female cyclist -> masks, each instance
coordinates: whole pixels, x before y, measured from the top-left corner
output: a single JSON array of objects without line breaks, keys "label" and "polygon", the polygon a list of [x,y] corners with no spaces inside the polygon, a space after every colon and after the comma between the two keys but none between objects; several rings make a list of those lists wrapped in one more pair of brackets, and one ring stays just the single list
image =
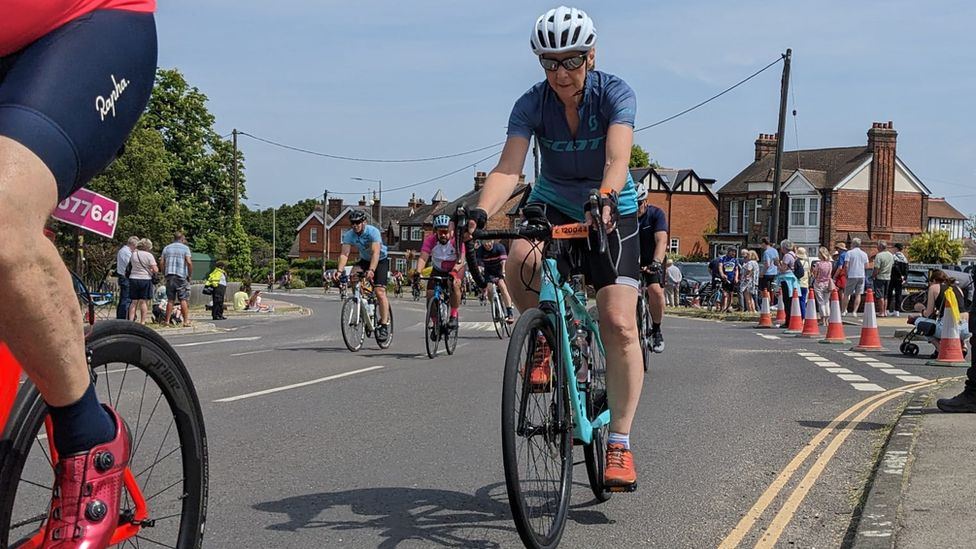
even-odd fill
[{"label": "female cyclist", "polygon": [[[593,21],[584,11],[560,6],[540,16],[532,29],[531,46],[545,72],[545,79],[529,89],[516,102],[509,118],[508,135],[499,163],[489,174],[477,207],[471,213],[470,229],[483,228],[488,217],[503,207],[516,185],[533,135],[541,146],[542,168],[527,202],[545,204],[549,221],[558,224],[590,220],[583,208],[591,189],[598,189],[606,198],[602,213],[608,234],[610,266],[587,263],[585,277],[596,288],[601,334],[606,345],[608,372],[608,396],[611,413],[605,485],[632,489],[637,484],[629,436],[643,381],[642,357],[637,335],[635,314],[639,271],[639,252],[636,191],[628,169],[636,110],[635,93],[621,78],[594,69],[596,34]],[[539,258],[529,242],[513,240],[506,269],[513,299],[520,310],[536,306],[536,297],[526,284],[539,291]],[[530,374],[534,382],[549,375],[546,352]]]}]

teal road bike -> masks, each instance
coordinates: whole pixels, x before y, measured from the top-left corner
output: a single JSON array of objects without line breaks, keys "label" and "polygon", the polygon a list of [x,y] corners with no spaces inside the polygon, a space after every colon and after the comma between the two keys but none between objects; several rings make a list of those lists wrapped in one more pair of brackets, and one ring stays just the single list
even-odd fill
[{"label": "teal road bike", "polygon": [[[543,253],[538,307],[524,312],[515,325],[509,342],[505,364],[502,401],[502,441],[505,477],[510,507],[519,535],[527,548],[550,548],[558,546],[567,519],[571,492],[574,446],[582,446],[589,484],[596,499],[601,502],[610,499],[611,491],[604,486],[605,451],[610,419],[606,389],[606,362],[595,308],[587,310],[587,296],[581,277],[562,274],[557,266],[562,240],[572,238],[585,238],[591,229],[599,242],[599,253],[606,257],[606,234],[599,220],[592,229],[580,224],[553,226],[549,224],[541,207],[531,204],[524,208],[525,225],[517,229],[473,231],[474,239],[526,239]],[[551,365],[546,384],[533,383],[532,369],[541,363]],[[569,274],[578,270],[583,261],[593,261],[588,257],[568,257]],[[532,267],[526,262],[521,282],[528,286]],[[599,199],[594,192],[591,196],[591,212],[599,212]],[[466,227],[464,211],[458,210],[458,226]]]}]

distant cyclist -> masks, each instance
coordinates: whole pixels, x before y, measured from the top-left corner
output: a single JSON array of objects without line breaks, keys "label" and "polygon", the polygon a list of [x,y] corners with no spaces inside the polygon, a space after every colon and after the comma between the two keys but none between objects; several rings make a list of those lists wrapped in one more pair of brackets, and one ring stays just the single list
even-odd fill
[{"label": "distant cyclist", "polygon": [[[489,173],[476,208],[470,212],[469,229],[484,228],[489,216],[501,210],[516,188],[533,135],[541,147],[541,171],[527,202],[545,205],[548,220],[554,224],[589,221],[590,214],[584,210],[591,189],[599,189],[603,198],[602,217],[608,232],[608,251],[614,268],[599,258],[584,265],[587,282],[595,287],[600,329],[606,347],[608,396],[611,415],[608,438],[605,485],[632,490],[637,484],[629,435],[643,385],[643,362],[637,331],[636,311],[639,285],[639,252],[636,191],[628,169],[636,111],[636,96],[628,84],[614,75],[595,70],[596,34],[593,21],[584,11],[560,6],[545,13],[536,20],[529,43],[544,71],[545,79],[533,86],[516,101],[509,118],[507,139],[497,166]],[[507,265],[508,281],[531,281],[531,289],[520,282],[509,287],[516,306],[522,311],[537,305],[540,257],[529,242],[518,240],[512,242]],[[543,340],[537,362],[530,376],[533,384],[547,379],[551,370],[551,352]],[[567,246],[593,257],[583,241]]]},{"label": "distant cyclist", "polygon": [[130,442],[126,427],[113,409],[99,403],[87,364],[81,310],[67,305],[78,302],[70,276],[53,243],[44,237],[43,226],[56,205],[90,181],[115,158],[145,108],[153,87],[157,61],[157,43],[153,0],[0,0],[0,235],[0,278],[4,285],[3,311],[0,315],[0,335],[39,390],[48,407],[53,425],[53,445],[58,454],[49,515],[44,517],[42,547],[101,549],[107,545],[118,524],[122,475],[129,462]]},{"label": "distant cyclist", "polygon": [[[465,274],[464,265],[464,244],[461,255],[457,254],[450,217],[446,215],[436,215],[433,220],[434,233],[426,237],[423,242],[416,269],[418,274],[423,271],[428,261],[431,261],[431,276],[449,277],[453,279],[450,307],[450,317],[449,322],[452,329],[457,329],[459,309],[461,301],[462,283]],[[433,290],[433,284],[427,284],[427,297],[431,297]]]},{"label": "distant cyclist", "polygon": [[341,241],[342,245],[335,275],[336,279],[341,281],[341,273],[344,273],[349,254],[353,245],[358,248],[359,259],[352,271],[353,276],[363,273],[366,279],[372,282],[379,307],[379,325],[376,330],[377,340],[384,343],[389,337],[389,306],[386,290],[389,272],[389,260],[387,256],[387,247],[382,241],[382,236],[378,228],[366,223],[367,217],[363,210],[352,210],[348,216],[353,227],[343,234]]},{"label": "distant cyclist", "polygon": [[495,285],[501,296],[503,304],[506,308],[506,321],[510,324],[514,322],[514,312],[511,298],[508,292],[504,271],[507,258],[507,250],[503,244],[486,238],[476,250],[477,263],[483,267],[485,279]]},{"label": "distant cyclist", "polygon": [[638,221],[640,233],[640,260],[642,277],[647,287],[647,298],[652,321],[651,331],[652,339],[652,352],[663,353],[665,346],[661,326],[664,314],[665,300],[663,285],[664,269],[663,265],[668,243],[668,226],[666,216],[662,209],[647,202],[647,186],[642,184],[637,187],[638,213]]}]

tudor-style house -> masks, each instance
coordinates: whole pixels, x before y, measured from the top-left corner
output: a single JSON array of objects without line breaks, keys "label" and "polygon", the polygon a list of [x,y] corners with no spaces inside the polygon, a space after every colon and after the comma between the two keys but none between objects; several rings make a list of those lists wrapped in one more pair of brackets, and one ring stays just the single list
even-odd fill
[{"label": "tudor-style house", "polygon": [[636,185],[642,183],[648,185],[648,202],[664,210],[669,228],[669,240],[668,253],[684,256],[707,255],[708,246],[704,236],[708,232],[715,229],[718,211],[718,197],[712,187],[714,179],[702,178],[692,169],[648,168],[634,168],[629,171]]},{"label": "tudor-style house", "polygon": [[[834,242],[861,238],[865,249],[872,249],[874,241],[905,242],[928,229],[929,190],[896,153],[897,133],[890,122],[874,123],[867,133],[867,145],[861,146],[814,149],[784,152],[782,162],[779,225],[778,235],[806,248],[812,257],[821,244],[831,249]],[[773,189],[774,160],[777,140],[775,135],[761,134],[755,142],[755,160],[719,190],[719,220],[717,233],[708,237],[714,251],[729,245],[759,248],[761,237],[769,235]]]}]

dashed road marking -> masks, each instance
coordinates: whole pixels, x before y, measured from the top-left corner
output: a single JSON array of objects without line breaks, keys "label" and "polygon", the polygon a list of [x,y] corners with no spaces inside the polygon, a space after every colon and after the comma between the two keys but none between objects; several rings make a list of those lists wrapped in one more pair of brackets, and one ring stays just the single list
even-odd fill
[{"label": "dashed road marking", "polygon": [[810,352],[799,352],[797,353],[799,356],[808,357],[818,357],[820,356],[816,353]]},{"label": "dashed road marking", "polygon": [[853,372],[852,371],[846,368],[839,367],[835,368],[831,367],[832,368],[825,368],[825,371],[836,374],[850,374]]},{"label": "dashed road marking", "polygon": [[876,384],[872,383],[851,383],[852,387],[860,391],[865,391],[880,392],[885,390],[884,388]]},{"label": "dashed road marking", "polygon": [[841,366],[838,363],[830,361],[825,361],[827,362],[818,362],[817,364],[818,366],[827,367],[837,367]]},{"label": "dashed road marking", "polygon": [[927,381],[927,379],[923,377],[919,376],[911,375],[906,375],[902,376],[895,376],[899,379],[903,381],[910,382]]},{"label": "dashed road marking", "polygon": [[859,356],[855,356],[857,357],[853,357],[856,361],[863,362],[875,362],[876,360],[875,358],[869,357]]},{"label": "dashed road marking", "polygon": [[759,336],[769,340],[777,340],[781,338],[778,336],[759,333]]},{"label": "dashed road marking", "polygon": [[883,362],[874,362],[866,363],[868,362],[864,363],[875,368],[894,368],[891,364]]},{"label": "dashed road marking", "polygon": [[361,373],[384,368],[382,365],[378,365],[325,377],[303,382],[235,396],[215,400],[215,402],[230,402],[274,393],[337,379]]},{"label": "dashed road marking", "polygon": [[861,375],[854,374],[837,374],[839,378],[845,381],[854,382],[865,382],[869,380]]},{"label": "dashed road marking", "polygon": [[910,372],[901,369],[891,368],[886,369],[880,369],[879,371],[883,372],[887,374],[896,375],[910,375]]},{"label": "dashed road marking", "polygon": [[226,338],[222,339],[202,341],[190,343],[176,344],[172,347],[188,347],[220,343],[244,341],[252,341],[260,339],[262,336],[252,336],[250,337]]}]

